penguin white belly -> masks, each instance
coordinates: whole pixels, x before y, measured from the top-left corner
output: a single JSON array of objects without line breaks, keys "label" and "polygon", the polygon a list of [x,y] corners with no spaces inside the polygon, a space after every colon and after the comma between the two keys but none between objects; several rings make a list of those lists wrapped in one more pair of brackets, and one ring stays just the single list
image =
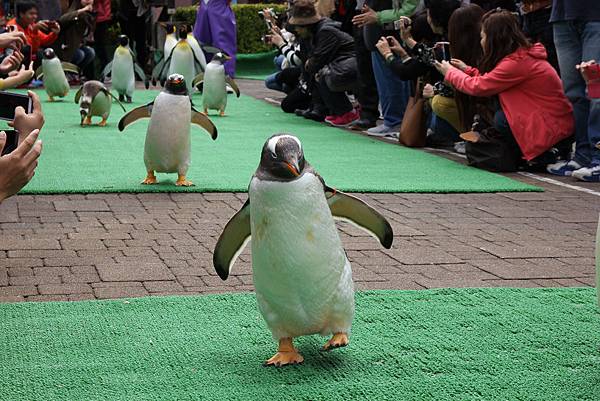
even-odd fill
[{"label": "penguin white belly", "polygon": [[144,160],[147,170],[153,170],[158,172],[186,174],[190,163],[190,151],[191,143],[190,132],[191,106],[189,97],[161,92],[157,97],[154,103],[145,141]]},{"label": "penguin white belly", "polygon": [[202,70],[202,71],[197,71],[197,73],[199,73],[205,70],[206,68],[207,63],[206,62],[206,58],[198,42],[194,37],[193,35],[189,34],[188,33],[187,39],[190,46],[191,47],[196,58],[199,62],[201,66]]},{"label": "penguin white belly", "polygon": [[134,91],[135,83],[133,59],[130,53],[123,54],[116,50],[114,56],[112,68],[112,88],[116,90],[121,95],[133,96],[132,95]]},{"label": "penguin white belly", "polygon": [[100,91],[94,98],[90,106],[90,116],[101,116],[104,118],[108,118],[111,109],[112,101],[111,97]]},{"label": "penguin white belly", "polygon": [[203,97],[203,107],[209,109],[224,110],[227,104],[227,95],[225,83],[225,73],[223,65],[210,63],[206,67],[204,78]]},{"label": "penguin white belly", "polygon": [[44,76],[43,77],[44,86],[46,91],[49,96],[56,96],[65,97],[69,90],[69,85],[60,61],[57,57],[49,60],[46,59],[42,60],[43,72]]},{"label": "penguin white belly", "polygon": [[350,264],[347,259],[319,179],[314,174],[307,173],[292,182],[265,181],[253,178],[249,190],[251,212],[252,258],[254,280],[259,308],[275,339],[319,333],[323,335],[339,332],[349,333],[354,313],[354,290]]},{"label": "penguin white belly", "polygon": [[169,57],[172,51],[176,45],[177,43],[177,39],[174,34],[171,33],[166,36],[164,45],[163,49],[164,55],[162,56],[166,59]]},{"label": "penguin white belly", "polygon": [[177,73],[184,76],[189,95],[192,95],[192,83],[195,76],[195,69],[192,50],[189,46],[185,47],[177,46],[172,50],[172,57],[169,69],[169,75]]}]

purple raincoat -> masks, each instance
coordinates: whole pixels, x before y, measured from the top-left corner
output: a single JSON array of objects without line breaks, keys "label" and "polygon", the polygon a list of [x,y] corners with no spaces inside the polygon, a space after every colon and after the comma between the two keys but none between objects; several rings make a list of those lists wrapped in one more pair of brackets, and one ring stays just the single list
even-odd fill
[{"label": "purple raincoat", "polygon": [[[197,12],[193,33],[194,37],[201,43],[214,46],[221,49],[233,58],[225,64],[226,73],[234,78],[237,47],[236,36],[236,23],[235,16],[227,0],[201,0]],[[207,54],[207,60],[212,56]]]}]

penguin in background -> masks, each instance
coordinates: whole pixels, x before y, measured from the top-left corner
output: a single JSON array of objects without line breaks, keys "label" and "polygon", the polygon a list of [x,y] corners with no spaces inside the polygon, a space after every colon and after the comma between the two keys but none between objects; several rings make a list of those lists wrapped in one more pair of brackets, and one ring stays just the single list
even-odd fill
[{"label": "penguin in background", "polygon": [[388,250],[394,241],[392,227],[383,216],[359,199],[328,187],[320,176],[305,159],[301,143],[296,137],[288,134],[277,134],[268,139],[263,147],[259,166],[249,183],[248,200],[226,225],[215,247],[213,261],[217,274],[225,281],[229,275],[233,264],[247,243],[251,239],[253,277],[258,307],[279,346],[277,353],[264,364],[270,366],[279,366],[302,363],[304,358],[293,346],[293,339],[300,336],[316,334],[333,336],[323,345],[323,351],[348,345],[351,326],[354,314],[354,291],[351,268],[335,225],[334,218],[351,222],[374,236]]},{"label": "penguin in background", "polygon": [[163,58],[167,59],[171,52],[177,43],[176,27],[171,24],[165,24],[161,23],[160,25],[165,29],[166,33],[165,42],[163,48]]},{"label": "penguin in background", "polygon": [[115,49],[113,60],[106,65],[100,77],[101,83],[108,75],[112,76],[112,88],[118,92],[119,96],[119,101],[130,103],[132,102],[132,96],[135,89],[135,75],[137,74],[140,79],[144,81],[146,90],[149,88],[149,81],[143,70],[135,61],[135,56],[129,45],[129,41],[128,37],[124,35],[120,35],[118,39],[119,46]]},{"label": "penguin in background", "polygon": [[154,68],[152,76],[153,82],[159,81],[163,87],[167,76],[174,74],[179,74],[185,77],[188,92],[191,95],[193,87],[192,84],[197,75],[203,71],[202,63],[197,57],[192,47],[187,39],[188,35],[188,31],[186,27],[181,27],[178,32],[178,41],[168,56],[165,56]]},{"label": "penguin in background", "polygon": [[55,101],[54,97],[58,97],[62,98],[68,95],[70,88],[65,72],[69,72],[79,74],[79,69],[76,65],[66,62],[61,62],[52,48],[46,48],[43,53],[43,57],[41,65],[36,71],[36,79],[41,79],[43,76],[44,88],[48,95],[50,103],[51,102]]},{"label": "penguin in background", "polygon": [[166,173],[177,173],[178,177],[176,182],[176,186],[190,186],[194,184],[186,178],[187,173],[190,163],[190,151],[191,145],[190,130],[191,124],[196,124],[208,132],[212,139],[216,140],[218,134],[217,129],[207,117],[193,108],[189,96],[184,76],[179,74],[173,74],[168,77],[164,88],[154,101],[145,105],[132,110],[122,117],[118,125],[119,131],[123,131],[127,126],[142,118],[151,118],[147,130],[144,151],[144,162],[146,167],[147,175],[142,184],[150,185],[158,183],[155,172]]},{"label": "penguin in background", "polygon": [[75,103],[79,103],[80,109],[81,121],[80,126],[91,125],[91,116],[100,116],[102,119],[98,126],[105,126],[111,110],[112,101],[113,97],[125,112],[126,111],[121,102],[116,98],[110,92],[102,82],[93,80],[85,82],[81,88],[77,92],[75,96]]},{"label": "penguin in background", "polygon": [[225,73],[224,63],[232,58],[222,52],[218,52],[206,66],[206,70],[203,74],[199,74],[193,82],[193,86],[198,88],[202,85],[202,101],[204,114],[208,114],[208,110],[218,110],[220,116],[225,116],[225,111],[227,104],[227,85],[229,85],[236,94],[239,99],[240,91],[235,81]]}]

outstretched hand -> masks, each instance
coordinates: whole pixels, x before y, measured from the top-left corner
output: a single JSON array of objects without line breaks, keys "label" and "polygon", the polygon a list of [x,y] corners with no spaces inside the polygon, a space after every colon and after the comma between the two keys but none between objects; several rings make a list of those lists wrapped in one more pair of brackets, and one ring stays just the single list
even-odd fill
[{"label": "outstretched hand", "polygon": [[32,131],[41,129],[44,124],[44,117],[40,100],[38,95],[32,91],[28,91],[28,95],[32,100],[32,113],[27,114],[24,109],[20,106],[15,109],[15,119],[7,124],[18,131],[20,135],[20,140],[24,140]]},{"label": "outstretched hand", "polygon": [[12,71],[18,69],[24,59],[24,55],[19,51],[15,50],[11,55],[4,58],[0,65],[0,74],[8,75]]},{"label": "outstretched hand", "polygon": [[362,27],[368,25],[376,24],[378,20],[377,13],[369,7],[365,5],[361,11],[363,12],[353,17],[352,21],[354,25],[358,27]]},{"label": "outstretched hand", "polygon": [[466,63],[465,63],[461,60],[453,58],[452,58],[450,62],[451,65],[464,72],[469,68]]}]

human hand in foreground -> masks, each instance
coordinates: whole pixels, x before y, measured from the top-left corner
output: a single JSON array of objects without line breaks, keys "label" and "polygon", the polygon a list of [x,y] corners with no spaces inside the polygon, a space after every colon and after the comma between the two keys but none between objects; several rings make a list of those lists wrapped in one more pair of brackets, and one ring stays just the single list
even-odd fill
[{"label": "human hand in foreground", "polygon": [[385,58],[386,58],[392,54],[389,44],[386,38],[382,36],[376,44],[376,47],[381,55]]},{"label": "human hand in foreground", "polygon": [[23,54],[19,51],[15,50],[12,54],[4,58],[0,65],[0,74],[6,75],[12,71],[16,70],[21,64],[24,58]]},{"label": "human hand in foreground", "polygon": [[20,136],[20,143],[34,130],[41,130],[45,122],[40,100],[38,95],[32,91],[28,91],[28,95],[32,100],[32,113],[27,114],[24,109],[20,106],[15,109],[15,117],[13,121],[7,124],[19,132]]},{"label": "human hand in foreground", "polygon": [[7,48],[20,49],[26,42],[26,37],[24,32],[18,31],[11,31],[13,32],[8,32],[0,34],[0,48]]},{"label": "human hand in foreground", "polygon": [[600,67],[595,60],[591,60],[577,65],[576,67],[580,72],[587,84],[591,80],[595,80],[600,79]]},{"label": "human hand in foreground", "polygon": [[14,88],[23,84],[29,81],[34,75],[33,64],[33,60],[28,67],[27,69],[25,65],[22,65],[20,70],[14,70],[9,73],[9,77],[4,79],[4,89]]},{"label": "human hand in foreground", "polygon": [[[34,175],[42,149],[42,142],[38,140],[39,130],[36,129],[29,134],[24,141],[19,144],[16,150],[7,155],[0,157],[0,202],[9,197],[15,194],[29,182]],[[6,141],[6,134],[2,131],[0,134],[0,153],[4,148]]]}]

